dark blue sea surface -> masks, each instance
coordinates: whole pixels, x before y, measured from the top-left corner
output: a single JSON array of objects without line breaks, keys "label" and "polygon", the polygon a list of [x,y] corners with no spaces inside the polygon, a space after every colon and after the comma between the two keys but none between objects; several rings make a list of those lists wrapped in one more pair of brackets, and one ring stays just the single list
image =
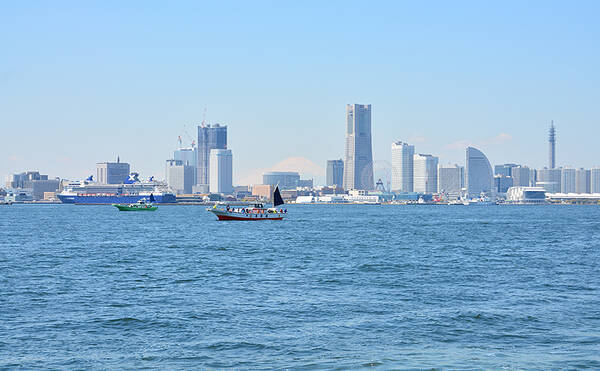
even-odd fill
[{"label": "dark blue sea surface", "polygon": [[346,369],[376,366],[380,368],[522,368],[529,369],[600,368],[600,206],[373,206],[344,205],[288,206],[288,219],[281,222],[219,222],[201,206],[160,206],[156,212],[120,212],[112,206],[42,205],[0,205],[0,368],[46,368],[253,369]]}]

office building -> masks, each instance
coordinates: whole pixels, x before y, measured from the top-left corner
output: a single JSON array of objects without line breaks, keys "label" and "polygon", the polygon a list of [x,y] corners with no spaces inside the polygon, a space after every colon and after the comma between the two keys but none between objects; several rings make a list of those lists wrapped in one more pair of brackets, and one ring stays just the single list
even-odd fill
[{"label": "office building", "polygon": [[35,180],[31,181],[31,187],[26,187],[32,189],[31,193],[34,200],[44,200],[44,193],[51,193],[55,192],[59,189],[60,181],[59,179],[47,179],[43,180]]},{"label": "office building", "polygon": [[11,174],[10,179],[7,184],[8,188],[19,189],[27,188],[29,189],[33,188],[32,182],[42,180],[48,180],[48,175],[43,175],[36,171],[29,171],[21,173],[15,174]]},{"label": "office building", "polygon": [[175,194],[191,194],[195,179],[194,178],[194,170],[193,166],[188,165],[181,160],[171,159],[166,161],[166,180],[169,187]]},{"label": "office building", "polygon": [[130,172],[130,165],[127,163],[121,163],[119,158],[117,158],[117,162],[114,163],[108,162],[97,163],[97,182],[101,184],[121,184],[128,180]]},{"label": "office building", "polygon": [[289,189],[295,189],[298,187],[300,176],[298,172],[268,172],[263,174],[263,184],[268,185],[272,185],[273,187],[279,185],[280,190]]},{"label": "office building", "polygon": [[223,149],[212,149],[210,152],[210,192],[215,193],[230,194],[233,192],[232,179],[232,154],[231,150]]},{"label": "office building", "polygon": [[391,144],[392,158],[391,192],[413,192],[414,186],[414,180],[413,176],[414,168],[414,146],[408,144],[400,141]]},{"label": "office building", "polygon": [[313,179],[299,179],[298,182],[298,187],[300,188],[304,188],[313,189]]},{"label": "office building", "polygon": [[448,166],[438,165],[438,182],[437,193],[445,193],[452,197],[457,197],[461,191],[464,186],[464,167],[456,165],[452,166]]},{"label": "office building", "polygon": [[502,164],[500,165],[495,165],[494,168],[494,175],[499,175],[503,176],[508,177],[512,176],[512,169],[517,167],[521,165],[513,164]]},{"label": "office building", "polygon": [[348,104],[346,108],[346,135],[345,154],[343,184],[345,190],[353,189],[370,190],[374,189],[371,130],[371,105]]},{"label": "office building", "polygon": [[561,188],[560,193],[575,193],[576,189],[576,170],[573,168],[561,168]]},{"label": "office building", "polygon": [[198,156],[198,151],[196,147],[190,147],[188,148],[181,148],[174,151],[173,159],[176,160],[182,161],[184,165],[191,166],[193,169],[193,185],[196,185],[197,181]]},{"label": "office building", "polygon": [[437,193],[437,180],[438,158],[428,154],[415,154],[413,158],[414,175],[413,173],[414,184],[413,186],[414,192],[423,193]]},{"label": "office building", "polygon": [[499,175],[495,175],[494,178],[494,188],[495,192],[502,194],[506,193],[509,188],[514,186],[513,185],[513,178],[510,176]]},{"label": "office building", "polygon": [[591,193],[590,181],[591,176],[590,171],[585,169],[581,168],[576,170],[575,179],[575,193]]},{"label": "office building", "polygon": [[555,127],[553,121],[551,121],[551,125],[549,131],[549,169],[554,169],[556,166],[556,157],[555,153],[556,147],[556,136]]},{"label": "office building", "polygon": [[227,149],[227,126],[216,124],[214,125],[204,125],[198,126],[198,145],[197,149],[198,153],[197,174],[197,190],[201,193],[208,193],[210,186],[210,153],[212,149]]},{"label": "office building", "polygon": [[344,164],[340,158],[339,160],[327,160],[326,179],[326,186],[343,186]]},{"label": "office building", "polygon": [[490,163],[486,156],[479,150],[473,147],[466,147],[466,162],[465,183],[467,190],[468,196],[472,198],[479,197],[483,193],[489,195],[493,188],[493,175]]},{"label": "office building", "polygon": [[511,169],[511,175],[513,179],[513,186],[518,187],[528,187],[532,185],[531,181],[533,177],[532,175],[532,171],[529,167],[523,166],[518,166]]},{"label": "office building", "polygon": [[592,168],[590,171],[590,193],[600,193],[600,168]]},{"label": "office building", "polygon": [[545,189],[547,193],[561,193],[561,169],[551,169],[545,168],[543,169],[537,169],[537,175],[536,186],[541,187]]}]

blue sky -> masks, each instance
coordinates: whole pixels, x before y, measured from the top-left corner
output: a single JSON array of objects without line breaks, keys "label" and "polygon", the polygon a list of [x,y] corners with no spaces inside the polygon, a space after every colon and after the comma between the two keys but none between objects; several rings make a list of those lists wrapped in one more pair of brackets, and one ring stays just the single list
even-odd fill
[{"label": "blue sky", "polygon": [[4,2],[0,7],[0,174],[36,169],[47,174],[75,179],[95,172],[95,162],[115,159],[117,154],[144,175],[164,176],[164,160],[170,158],[185,125],[192,136],[205,108],[207,122],[229,124],[229,144],[234,156],[234,179],[239,179],[291,157],[305,157],[324,169],[326,159],[343,158],[345,103],[372,103],[374,159],[383,162],[390,161],[390,142],[400,139],[414,144],[418,152],[440,156],[440,163],[464,163],[464,147],[471,143],[486,153],[492,163],[516,162],[535,167],[547,165],[546,131],[551,119],[557,123],[557,164],[586,168],[600,165],[600,148],[596,145],[600,112],[600,26],[597,21],[600,5],[597,1],[557,2],[548,1],[462,2],[362,2],[344,1],[316,2],[67,2]]}]

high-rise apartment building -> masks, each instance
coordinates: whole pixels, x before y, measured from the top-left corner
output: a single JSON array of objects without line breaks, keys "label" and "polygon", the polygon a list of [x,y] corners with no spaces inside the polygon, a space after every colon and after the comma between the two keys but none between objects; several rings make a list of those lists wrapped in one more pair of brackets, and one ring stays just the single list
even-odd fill
[{"label": "high-rise apartment building", "polygon": [[548,193],[560,193],[561,189],[561,169],[549,169],[546,168],[542,169],[537,169],[537,175],[536,186],[544,188]]},{"label": "high-rise apartment building", "polygon": [[489,161],[485,155],[479,150],[473,147],[466,147],[466,168],[465,181],[467,192],[469,197],[479,197],[481,193],[490,194],[493,188],[494,183],[492,169]]},{"label": "high-rise apartment building", "polygon": [[523,166],[518,166],[511,169],[511,172],[513,180],[513,186],[518,187],[516,186],[527,187],[534,185],[531,183],[532,177],[532,171],[529,167]]},{"label": "high-rise apartment building", "polygon": [[575,193],[591,193],[590,180],[590,170],[585,169],[581,168],[576,170],[575,183]]},{"label": "high-rise apartment building", "polygon": [[343,183],[344,167],[344,162],[341,159],[337,160],[327,160],[326,179],[326,186],[335,186],[342,187]]},{"label": "high-rise apartment building", "polygon": [[414,192],[425,193],[437,193],[437,180],[438,158],[428,154],[414,154],[413,159],[414,172],[413,174],[414,184],[413,188]]},{"label": "high-rise apartment building", "polygon": [[166,161],[166,170],[165,172],[167,184],[172,191],[177,194],[191,194],[193,185],[195,181],[194,176],[194,169],[192,166],[188,165],[181,160],[171,159]]},{"label": "high-rise apartment building", "polygon": [[561,193],[574,193],[576,190],[576,170],[573,168],[561,168]]},{"label": "high-rise apartment building", "polygon": [[118,157],[116,163],[107,162],[97,163],[97,182],[101,184],[120,184],[128,180],[130,172],[130,165],[127,163],[121,163]]},{"label": "high-rise apartment building", "polygon": [[210,152],[210,193],[217,193],[230,194],[233,192],[232,179],[232,154],[231,150],[223,149],[212,149]]},{"label": "high-rise apartment building", "polygon": [[437,193],[445,193],[450,196],[455,197],[459,195],[464,187],[464,167],[456,165],[452,166],[448,166],[438,165],[438,182]]},{"label": "high-rise apartment building", "polygon": [[592,168],[590,171],[590,193],[600,193],[600,168]]},{"label": "high-rise apartment building", "polygon": [[210,151],[213,149],[227,149],[227,126],[216,124],[214,125],[204,125],[198,126],[198,145],[197,149],[198,153],[197,174],[197,180],[198,190],[202,193],[208,192],[210,183]]},{"label": "high-rise apartment building", "polygon": [[391,144],[392,160],[391,190],[399,192],[413,192],[414,186],[414,180],[413,176],[414,168],[414,146],[408,144],[400,141]]},{"label": "high-rise apartment building", "polygon": [[343,184],[345,190],[353,189],[372,190],[374,187],[371,130],[371,105],[348,104],[346,108],[346,139]]}]

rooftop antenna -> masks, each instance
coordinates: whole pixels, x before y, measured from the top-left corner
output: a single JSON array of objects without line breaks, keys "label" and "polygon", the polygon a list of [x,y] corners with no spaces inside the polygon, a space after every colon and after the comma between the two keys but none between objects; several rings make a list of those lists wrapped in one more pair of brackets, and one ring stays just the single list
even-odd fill
[{"label": "rooftop antenna", "polygon": [[205,107],[203,111],[203,117],[201,125],[201,127],[203,127],[204,129],[205,125],[205,121],[207,108]]}]

